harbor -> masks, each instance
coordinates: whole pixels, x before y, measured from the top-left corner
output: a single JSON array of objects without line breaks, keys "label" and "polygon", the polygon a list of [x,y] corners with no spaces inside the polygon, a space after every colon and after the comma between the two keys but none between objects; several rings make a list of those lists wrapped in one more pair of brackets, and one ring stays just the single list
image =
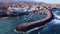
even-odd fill
[{"label": "harbor", "polygon": [[[0,30],[0,34],[16,34],[25,33],[30,31],[33,32],[30,30],[37,28],[38,26],[39,30],[37,29],[39,32],[41,27],[42,30],[41,33],[45,32],[43,30],[43,28],[49,24],[50,22],[54,21],[53,24],[55,21],[56,19],[57,21],[60,20],[60,15],[59,17],[60,13],[59,10],[60,12],[60,7],[59,9],[60,5],[59,7],[58,4],[49,4],[37,2],[17,2],[15,3],[0,3],[0,28],[1,26]],[[38,31],[36,31],[31,34],[33,34],[36,32]],[[30,34],[32,33],[28,33]],[[7,24],[7,25],[6,26],[6,24]]]}]

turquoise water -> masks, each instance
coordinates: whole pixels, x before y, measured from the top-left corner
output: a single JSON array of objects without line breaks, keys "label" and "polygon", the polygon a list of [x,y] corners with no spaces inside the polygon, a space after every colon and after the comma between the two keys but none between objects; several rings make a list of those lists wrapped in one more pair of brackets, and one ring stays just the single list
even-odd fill
[{"label": "turquoise water", "polygon": [[23,17],[19,18],[5,18],[7,19],[0,18],[0,34],[19,34],[15,32],[14,33],[14,28],[18,25],[25,22],[32,22],[38,20],[40,20],[46,17],[45,13],[44,15],[40,14],[36,14],[31,16],[29,15],[24,15]]}]

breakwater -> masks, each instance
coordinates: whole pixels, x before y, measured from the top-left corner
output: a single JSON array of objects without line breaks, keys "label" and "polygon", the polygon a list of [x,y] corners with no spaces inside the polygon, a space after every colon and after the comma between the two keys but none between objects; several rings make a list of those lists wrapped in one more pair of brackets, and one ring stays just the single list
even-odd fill
[{"label": "breakwater", "polygon": [[43,20],[39,20],[29,23],[23,23],[19,25],[15,28],[15,31],[20,32],[26,32],[37,27],[43,26],[45,24],[51,20],[52,18],[53,17],[51,12],[47,10],[46,11],[42,11],[42,12],[47,14],[46,18],[42,19]]}]

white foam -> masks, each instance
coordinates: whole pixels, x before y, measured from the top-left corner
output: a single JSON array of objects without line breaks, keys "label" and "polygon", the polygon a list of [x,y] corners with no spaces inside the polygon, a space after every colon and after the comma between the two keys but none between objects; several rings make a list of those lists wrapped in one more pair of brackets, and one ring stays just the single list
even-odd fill
[{"label": "white foam", "polygon": [[60,16],[59,16],[54,13],[53,13],[55,17],[60,18]]},{"label": "white foam", "polygon": [[35,30],[39,29],[41,27],[37,27],[35,28],[30,30],[25,33],[28,33]]},{"label": "white foam", "polygon": [[54,24],[60,24],[60,19],[59,21],[60,17],[60,16],[59,16],[54,13],[53,13],[56,18],[57,16],[57,19],[54,19]]},{"label": "white foam", "polygon": [[46,26],[47,24],[44,25],[39,27],[37,27],[32,29],[26,32],[27,33],[37,30]]},{"label": "white foam", "polygon": [[9,17],[3,17],[3,19],[7,19]]},{"label": "white foam", "polygon": [[60,24],[60,20],[54,19],[54,24]]}]

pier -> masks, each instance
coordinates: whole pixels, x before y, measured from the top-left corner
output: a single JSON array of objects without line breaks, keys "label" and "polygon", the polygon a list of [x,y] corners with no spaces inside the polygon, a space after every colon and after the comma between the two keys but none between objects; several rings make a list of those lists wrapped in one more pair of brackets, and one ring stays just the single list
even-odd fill
[{"label": "pier", "polygon": [[[26,32],[37,27],[43,26],[45,24],[51,20],[52,20],[52,16],[53,18],[52,13],[52,12],[43,7],[43,8],[38,9],[36,13],[38,12],[39,13],[46,14],[47,15],[46,18],[39,20],[29,23],[23,23],[17,26],[16,27],[14,30],[16,32]],[[29,6],[29,5],[28,4],[28,6]]]}]

